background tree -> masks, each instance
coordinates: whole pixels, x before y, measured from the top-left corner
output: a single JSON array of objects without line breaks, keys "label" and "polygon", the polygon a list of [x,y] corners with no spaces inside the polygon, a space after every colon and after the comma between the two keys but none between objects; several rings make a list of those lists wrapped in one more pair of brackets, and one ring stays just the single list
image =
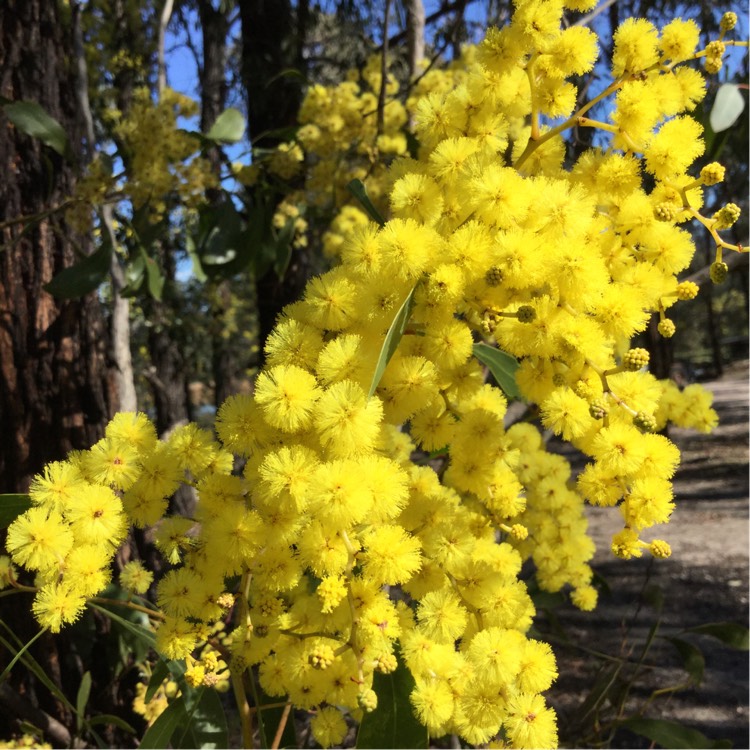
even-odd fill
[{"label": "background tree", "polygon": [[[43,288],[56,274],[93,252],[91,237],[77,233],[56,209],[71,196],[75,185],[75,162],[81,158],[83,127],[75,98],[74,42],[68,20],[61,17],[58,3],[8,0],[0,13],[0,94],[11,107],[0,113],[0,158],[5,170],[0,190],[0,224],[2,235],[0,255],[0,424],[0,484],[5,492],[24,490],[31,475],[39,471],[45,462],[63,457],[69,450],[86,447],[100,437],[110,411],[112,379],[107,358],[107,333],[101,305],[94,292],[77,300],[59,301]],[[63,130],[53,148],[22,132],[12,121],[19,116],[19,102],[34,102],[60,123]],[[29,224],[20,217],[39,217]]]}]

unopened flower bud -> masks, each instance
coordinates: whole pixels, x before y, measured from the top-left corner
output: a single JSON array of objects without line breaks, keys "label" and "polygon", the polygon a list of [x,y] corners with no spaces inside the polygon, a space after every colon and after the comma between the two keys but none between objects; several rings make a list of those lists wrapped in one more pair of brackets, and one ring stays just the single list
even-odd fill
[{"label": "unopened flower bud", "polygon": [[633,418],[633,424],[642,432],[655,432],[657,425],[657,423],[653,415],[651,415],[645,412],[640,412]]},{"label": "unopened flower bud", "polygon": [[485,281],[488,286],[494,287],[499,286],[503,279],[503,273],[501,268],[497,266],[493,266],[485,273]]},{"label": "unopened flower bud", "polygon": [[723,66],[722,58],[718,57],[706,57],[704,63],[704,68],[706,72],[711,75],[715,74],[719,72]]},{"label": "unopened flower bud", "polygon": [[674,204],[667,202],[663,202],[656,205],[654,212],[655,218],[660,221],[671,222],[676,218],[677,212],[677,208]]},{"label": "unopened flower bud", "polygon": [[671,555],[671,547],[665,540],[653,540],[649,546],[649,552],[655,557],[665,559]]},{"label": "unopened flower bud", "polygon": [[589,412],[592,418],[597,419],[603,419],[607,415],[608,411],[608,407],[604,399],[596,399],[590,404],[589,408]]},{"label": "unopened flower bud", "polygon": [[709,274],[711,281],[715,284],[721,284],[726,280],[728,273],[728,266],[725,262],[717,261],[710,266]]},{"label": "unopened flower bud", "polygon": [[565,376],[561,373],[554,373],[552,380],[554,386],[559,387],[565,386],[567,382]]},{"label": "unopened flower bud", "polygon": [[716,40],[709,43],[706,47],[706,56],[713,58],[722,58],[726,50],[725,44],[720,41]]},{"label": "unopened flower bud", "polygon": [[715,220],[714,229],[721,230],[731,227],[739,218],[741,214],[741,209],[735,203],[728,203],[716,212],[712,218]]},{"label": "unopened flower bud", "polygon": [[676,330],[676,327],[673,321],[667,318],[660,321],[657,327],[659,334],[665,338],[671,338],[674,334]]},{"label": "unopened flower bud", "polygon": [[372,712],[377,708],[378,702],[377,695],[373,689],[361,691],[358,696],[358,705],[366,712]]},{"label": "unopened flower bud", "polygon": [[622,366],[629,371],[637,371],[649,364],[649,353],[646,349],[640,348],[633,348],[624,355],[622,361]]},{"label": "unopened flower bud", "polygon": [[572,387],[575,394],[580,398],[586,400],[590,400],[596,396],[595,392],[588,380],[580,379],[576,381]]},{"label": "unopened flower bud", "polygon": [[700,174],[701,179],[704,185],[713,185],[721,182],[724,180],[725,172],[726,171],[724,166],[717,162],[712,162],[703,167]]},{"label": "unopened flower bud", "polygon": [[385,674],[389,674],[397,670],[398,664],[396,656],[391,653],[383,653],[376,658],[375,665],[375,669],[379,672]]},{"label": "unopened flower bud", "polygon": [[521,524],[514,524],[511,528],[510,533],[511,537],[519,541],[523,541],[527,538],[529,533],[527,528]]},{"label": "unopened flower bud", "polygon": [[334,662],[334,653],[332,647],[326,644],[322,644],[315,647],[309,657],[310,664],[316,669],[325,670]]},{"label": "unopened flower bud", "polygon": [[480,326],[484,334],[489,335],[493,334],[497,326],[498,321],[496,316],[492,311],[487,310],[484,314]]},{"label": "unopened flower bud", "polygon": [[737,14],[733,12],[729,11],[724,13],[720,22],[720,29],[723,33],[734,29],[737,23],[738,19]]},{"label": "unopened flower bud", "polygon": [[529,323],[533,322],[536,318],[536,312],[534,308],[528,305],[523,305],[518,308],[517,314],[519,322],[524,323]]},{"label": "unopened flower bud", "polygon": [[690,281],[684,281],[679,283],[676,290],[678,299],[684,301],[693,299],[697,296],[699,289],[698,285]]}]

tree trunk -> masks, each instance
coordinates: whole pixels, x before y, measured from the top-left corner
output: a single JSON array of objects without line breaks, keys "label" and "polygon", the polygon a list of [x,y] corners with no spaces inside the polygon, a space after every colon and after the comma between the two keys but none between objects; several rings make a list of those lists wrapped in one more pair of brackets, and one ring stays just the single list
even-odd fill
[{"label": "tree trunk", "polygon": [[425,10],[422,0],[405,0],[406,14],[408,62],[410,82],[420,74],[422,62],[424,58],[425,42]]},{"label": "tree trunk", "polygon": [[149,323],[148,346],[151,365],[145,374],[151,385],[156,415],[155,422],[158,434],[162,435],[170,430],[176,425],[189,420],[188,380],[184,356],[175,328],[174,318],[179,307],[174,286],[175,268],[174,251],[161,243],[154,255],[164,272],[165,280],[161,301],[148,297],[144,301],[144,314]]},{"label": "tree trunk", "polygon": [[[229,29],[228,15],[221,7],[216,11],[209,0],[199,0],[198,7],[203,39],[203,65],[200,72],[201,92],[201,131],[207,132],[225,107],[227,88],[225,71],[227,51],[226,42]],[[226,327],[231,304],[231,280],[223,279],[210,289],[211,312],[212,372],[214,387],[214,402],[217,407],[233,392],[232,384],[238,368],[236,358],[227,338],[221,334]],[[215,173],[219,176],[221,164],[221,152],[219,146],[213,145],[206,148],[205,155],[209,160]],[[221,190],[212,190],[207,198],[214,203],[221,199]]]},{"label": "tree trunk", "polygon": [[[307,5],[303,2],[298,8],[296,18],[289,0],[239,0],[242,29],[242,77],[246,92],[248,108],[248,129],[253,146],[274,147],[280,140],[268,132],[293,125],[302,97],[300,78],[279,75],[284,71],[304,63],[304,57],[301,52],[305,42]],[[260,357],[266,339],[270,333],[282,308],[298,299],[307,281],[309,263],[306,251],[296,249],[284,279],[280,281],[273,269],[257,280],[257,293]],[[297,68],[304,78],[306,69]]]},{"label": "tree trunk", "polygon": [[[101,437],[108,415],[106,351],[107,337],[100,304],[95,292],[79,300],[59,301],[42,289],[55,274],[77,262],[76,251],[91,252],[91,239],[74,233],[62,213],[52,213],[37,221],[0,227],[0,404],[0,492],[24,491],[30,477],[49,461],[62,458],[69,450],[87,447]],[[40,0],[5,0],[0,18],[0,95],[8,99],[35,101],[60,123],[69,135],[73,151],[80,154],[82,129],[75,108],[75,77],[69,65],[74,56],[70,28],[60,22],[57,3]],[[61,204],[75,187],[72,166],[38,140],[20,133],[0,112],[0,161],[3,177],[0,183],[0,224],[19,217],[39,215]]]}]

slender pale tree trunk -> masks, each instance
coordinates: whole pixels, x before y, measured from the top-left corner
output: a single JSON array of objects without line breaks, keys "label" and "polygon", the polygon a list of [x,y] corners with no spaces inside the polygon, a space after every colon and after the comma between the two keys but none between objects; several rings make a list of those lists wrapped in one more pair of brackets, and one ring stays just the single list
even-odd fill
[{"label": "slender pale tree trunk", "polygon": [[414,80],[419,74],[424,57],[425,43],[425,10],[422,0],[404,0],[406,11],[408,64],[410,80]]},{"label": "slender pale tree trunk", "polygon": [[[125,285],[124,274],[116,253],[117,242],[114,230],[112,206],[105,204],[99,210],[100,219],[109,242],[113,250],[110,271],[112,294],[111,338],[116,396],[116,402],[112,404],[115,411],[137,411],[137,400],[130,344],[130,301],[121,294]],[[87,162],[95,156],[95,134],[88,92],[88,76],[81,25],[81,4],[75,1],[72,5],[72,12],[77,78],[76,83],[76,91],[77,99],[85,127],[85,142],[84,153]]]}]

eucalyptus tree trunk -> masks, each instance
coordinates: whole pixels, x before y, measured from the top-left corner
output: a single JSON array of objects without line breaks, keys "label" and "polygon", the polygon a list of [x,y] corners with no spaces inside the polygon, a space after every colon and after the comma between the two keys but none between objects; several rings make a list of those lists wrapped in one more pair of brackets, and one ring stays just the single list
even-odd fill
[{"label": "eucalyptus tree trunk", "polygon": [[[24,491],[30,478],[47,462],[64,457],[68,451],[87,447],[101,437],[110,411],[107,360],[107,333],[98,296],[94,292],[81,299],[62,301],[54,298],[42,288],[53,276],[92,250],[91,237],[80,235],[67,223],[63,213],[54,210],[71,194],[75,181],[73,166],[49,148],[13,127],[0,109],[0,160],[3,176],[0,185],[0,415],[0,492]],[[81,155],[82,124],[76,108],[73,42],[69,27],[59,16],[58,3],[41,0],[5,0],[0,15],[0,96],[13,101],[35,101],[60,123],[69,136],[74,155]],[[18,216],[39,218],[14,224]]]},{"label": "eucalyptus tree trunk", "polygon": [[[247,98],[249,135],[254,146],[272,147],[280,141],[273,131],[294,125],[302,96],[300,77],[279,75],[290,69],[296,69],[304,76],[306,72],[303,51],[307,32],[308,2],[301,0],[294,9],[290,0],[238,0],[242,26],[242,61],[241,72]],[[299,298],[307,280],[309,265],[309,256],[306,249],[296,250],[284,278],[280,280],[272,269],[256,281],[259,328],[259,344],[261,356],[265,340],[272,330],[278,315],[283,307]]]},{"label": "eucalyptus tree trunk", "polygon": [[425,42],[425,10],[422,0],[405,0],[407,41],[407,46],[409,73],[410,80],[414,80],[420,73],[420,67],[424,58]]},{"label": "eucalyptus tree trunk", "polygon": [[[199,72],[201,89],[201,131],[207,133],[225,107],[228,86],[226,78],[227,39],[229,29],[228,8],[221,6],[215,10],[210,0],[198,0],[198,12],[201,24],[203,43],[203,64]],[[230,278],[210,283],[209,296],[210,301],[212,356],[211,360],[214,389],[214,401],[217,407],[233,392],[232,383],[238,367],[229,338],[223,334],[228,324],[227,319],[231,312],[232,298]],[[211,145],[204,151],[217,177],[221,168],[221,149],[216,145]],[[207,197],[214,203],[221,199],[221,192],[213,189]]]}]

